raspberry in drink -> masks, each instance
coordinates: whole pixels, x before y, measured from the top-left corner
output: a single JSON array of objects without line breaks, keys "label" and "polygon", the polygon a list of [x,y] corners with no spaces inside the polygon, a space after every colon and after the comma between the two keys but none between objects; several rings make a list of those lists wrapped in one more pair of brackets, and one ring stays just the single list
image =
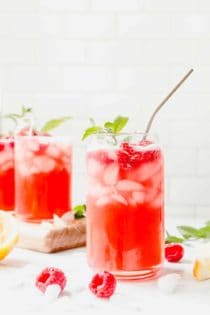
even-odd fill
[{"label": "raspberry in drink", "polygon": [[38,222],[42,220],[50,220],[55,215],[61,216],[71,209],[71,176],[72,172],[71,167],[71,162],[72,150],[71,146],[67,141],[63,141],[59,138],[47,136],[22,136],[16,137],[15,154],[15,169],[16,191],[16,205],[15,212],[18,217],[27,221],[34,221]]},{"label": "raspberry in drink", "polygon": [[0,138],[0,209],[5,210],[14,210],[14,156],[14,140],[11,138]]},{"label": "raspberry in drink", "polygon": [[[138,142],[130,143],[122,141],[120,145],[110,146],[105,146],[100,139],[99,146],[89,150],[87,154],[87,172],[88,176],[87,199],[87,252],[89,265],[96,270],[106,270],[111,272],[119,278],[130,279],[153,277],[159,274],[164,256],[164,225],[163,170],[163,156],[159,146],[149,141]],[[117,142],[121,136],[118,136]]]}]

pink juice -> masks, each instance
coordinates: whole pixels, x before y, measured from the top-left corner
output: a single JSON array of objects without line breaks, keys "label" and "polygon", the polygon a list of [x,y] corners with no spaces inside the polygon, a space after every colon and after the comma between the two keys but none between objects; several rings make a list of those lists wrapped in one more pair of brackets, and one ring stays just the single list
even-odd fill
[{"label": "pink juice", "polygon": [[127,143],[123,143],[117,148],[104,149],[100,148],[88,152],[87,157],[88,188],[87,193],[87,251],[89,265],[94,269],[111,271],[120,278],[130,279],[152,277],[156,276],[160,271],[161,265],[163,261],[164,239],[164,223],[163,158],[160,148],[150,142],[146,141],[141,145],[130,145]]},{"label": "pink juice", "polygon": [[72,176],[71,162],[72,152],[71,145],[67,143],[54,140],[53,137],[26,137],[17,137],[15,151],[16,152],[15,163],[16,195],[16,207],[15,212],[17,216],[26,221],[33,221],[50,220],[55,215],[61,216],[71,209],[71,174]]},{"label": "pink juice", "polygon": [[5,210],[14,210],[15,205],[14,204],[14,194],[15,196],[14,189],[14,140],[11,138],[0,138],[0,209]]}]

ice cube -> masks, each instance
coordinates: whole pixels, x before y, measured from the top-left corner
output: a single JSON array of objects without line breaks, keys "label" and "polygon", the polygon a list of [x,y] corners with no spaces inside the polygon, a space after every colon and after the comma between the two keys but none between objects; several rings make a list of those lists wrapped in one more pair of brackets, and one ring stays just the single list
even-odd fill
[{"label": "ice cube", "polygon": [[37,172],[42,172],[47,173],[51,171],[55,168],[56,164],[54,160],[46,156],[36,156],[33,161],[33,168],[34,166],[37,170]]},{"label": "ice cube", "polygon": [[171,273],[171,274],[166,275],[159,278],[157,283],[160,290],[165,293],[169,294],[175,292],[179,285],[181,281],[181,276],[179,274],[175,273]]},{"label": "ice cube", "polygon": [[124,205],[128,205],[128,203],[126,199],[121,195],[116,193],[117,194],[113,194],[112,193],[111,198],[120,203]]},{"label": "ice cube", "polygon": [[29,139],[31,140],[29,141],[28,139],[27,145],[27,149],[31,151],[35,152],[39,151],[40,147],[40,145],[38,141],[36,140]]},{"label": "ice cube", "polygon": [[119,169],[118,165],[114,163],[110,163],[112,164],[107,165],[104,170],[103,177],[104,183],[107,185],[115,185],[117,182],[118,177]]},{"label": "ice cube", "polygon": [[87,162],[87,172],[89,176],[98,177],[102,171],[103,169],[103,167],[101,163],[94,159],[90,159],[90,157]]},{"label": "ice cube", "polygon": [[152,162],[149,162],[144,164],[140,166],[136,172],[137,172],[136,176],[140,181],[144,181],[150,178],[156,174],[160,169],[162,165],[162,161],[156,161]]},{"label": "ice cube", "polygon": [[101,197],[96,200],[96,206],[101,207],[105,206],[110,203],[111,203],[111,200],[109,196],[107,195],[105,195]]},{"label": "ice cube", "polygon": [[14,163],[13,160],[7,160],[6,162],[1,165],[1,171],[6,171],[14,167]]},{"label": "ice cube", "polygon": [[145,198],[145,193],[142,191],[139,192],[135,191],[132,193],[132,198],[130,198],[134,201],[136,202],[134,203],[140,204],[144,202]]},{"label": "ice cube", "polygon": [[48,285],[45,291],[45,295],[44,293],[45,299],[46,297],[48,301],[53,301],[58,298],[59,294],[61,293],[61,289],[59,285],[55,284],[50,284],[52,285]]},{"label": "ice cube", "polygon": [[94,182],[96,183],[92,183],[88,185],[88,195],[90,195],[95,197],[99,197],[109,194],[111,191],[112,190],[108,187],[101,184],[97,182],[98,183]]},{"label": "ice cube", "polygon": [[0,154],[0,165],[3,165],[7,160],[7,155],[5,151],[2,151]]},{"label": "ice cube", "polygon": [[160,208],[163,204],[163,195],[162,193],[158,193],[151,203],[150,204],[152,208]]},{"label": "ice cube", "polygon": [[47,158],[44,165],[43,166],[43,171],[46,173],[50,172],[56,167],[56,163],[53,159],[49,158]]},{"label": "ice cube", "polygon": [[47,149],[47,152],[45,153],[49,154],[47,155],[53,158],[54,159],[59,158],[61,156],[61,152],[58,146],[54,144],[50,144]]},{"label": "ice cube", "polygon": [[117,184],[116,186],[117,190],[122,191],[142,191],[144,189],[143,185],[135,181],[130,180],[126,179],[122,180],[120,180]]}]

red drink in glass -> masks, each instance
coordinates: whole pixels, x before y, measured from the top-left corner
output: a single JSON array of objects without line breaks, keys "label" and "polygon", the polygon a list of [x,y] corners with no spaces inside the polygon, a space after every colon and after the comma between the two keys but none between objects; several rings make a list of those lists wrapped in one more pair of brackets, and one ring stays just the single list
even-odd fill
[{"label": "red drink in glass", "polygon": [[55,215],[61,216],[71,209],[71,180],[72,170],[71,166],[72,150],[71,146],[66,140],[68,139],[44,136],[22,136],[16,137],[15,150],[15,169],[16,191],[16,203],[15,214],[21,219],[28,221],[33,221],[38,222],[42,220],[50,220]]},{"label": "red drink in glass", "polygon": [[14,140],[11,138],[0,138],[0,209],[5,210],[14,210],[14,194],[15,196],[14,189]]},{"label": "red drink in glass", "polygon": [[[103,141],[100,137],[100,144],[96,147],[88,151],[87,158],[88,187],[87,190],[87,252],[89,265],[96,270],[107,270],[113,272],[118,278],[131,279],[145,278],[157,276],[160,272],[163,260],[164,246],[164,214],[163,181],[163,156],[159,146],[149,141],[136,142],[129,144],[125,142],[114,146],[104,147]],[[109,136],[104,135],[105,138]],[[119,135],[117,141],[119,142]]]}]

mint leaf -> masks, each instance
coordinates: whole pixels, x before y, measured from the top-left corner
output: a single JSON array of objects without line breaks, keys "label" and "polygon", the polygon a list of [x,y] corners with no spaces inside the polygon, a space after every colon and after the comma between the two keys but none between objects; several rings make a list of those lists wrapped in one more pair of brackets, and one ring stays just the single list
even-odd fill
[{"label": "mint leaf", "polygon": [[16,124],[14,125],[18,125],[18,122],[26,118],[28,114],[32,114],[32,108],[28,107],[27,107],[23,105],[21,108],[21,110],[20,114],[14,113],[12,113],[4,115],[4,118],[10,119]]},{"label": "mint leaf", "polygon": [[91,135],[96,133],[104,131],[103,130],[103,128],[99,126],[93,126],[88,128],[87,128],[84,133],[82,137],[82,140],[86,139],[87,137]]},{"label": "mint leaf", "polygon": [[31,113],[32,113],[32,108],[27,107],[23,105],[21,111],[21,115],[23,118],[26,114]]},{"label": "mint leaf", "polygon": [[114,120],[113,125],[113,131],[114,133],[118,133],[124,128],[128,121],[128,117],[120,116],[119,116]]},{"label": "mint leaf", "polygon": [[58,127],[65,122],[71,119],[73,117],[67,116],[62,117],[53,119],[52,119],[46,122],[44,125],[41,129],[41,131],[46,132],[48,132]]},{"label": "mint leaf", "polygon": [[111,122],[106,122],[104,125],[105,129],[107,129],[107,132],[113,132],[114,128],[113,123]]},{"label": "mint leaf", "polygon": [[177,228],[179,232],[185,240],[186,239],[195,238],[199,238],[201,237],[201,233],[200,233],[199,229],[189,226],[178,226]]},{"label": "mint leaf", "polygon": [[170,243],[183,243],[184,241],[184,239],[183,238],[171,235],[169,236],[167,236],[165,240],[165,243],[169,244]]},{"label": "mint leaf", "polygon": [[166,229],[166,235],[165,242],[166,244],[173,243],[183,243],[184,241],[184,239],[180,237],[179,237],[169,234],[169,233]]},{"label": "mint leaf", "polygon": [[73,206],[73,210],[75,218],[77,218],[77,219],[85,217],[86,211],[86,205],[84,204],[80,204],[82,205],[78,205],[74,207]]},{"label": "mint leaf", "polygon": [[128,121],[128,117],[121,116],[117,116],[113,122],[111,122],[109,121],[104,123],[103,126],[97,125],[96,125],[94,120],[92,119],[94,118],[90,118],[90,123],[91,121],[92,126],[86,129],[82,137],[82,140],[86,139],[89,136],[95,133],[106,132],[104,133],[109,133],[113,134],[113,142],[115,145],[117,142],[116,138],[114,136],[118,133],[124,128]]}]

